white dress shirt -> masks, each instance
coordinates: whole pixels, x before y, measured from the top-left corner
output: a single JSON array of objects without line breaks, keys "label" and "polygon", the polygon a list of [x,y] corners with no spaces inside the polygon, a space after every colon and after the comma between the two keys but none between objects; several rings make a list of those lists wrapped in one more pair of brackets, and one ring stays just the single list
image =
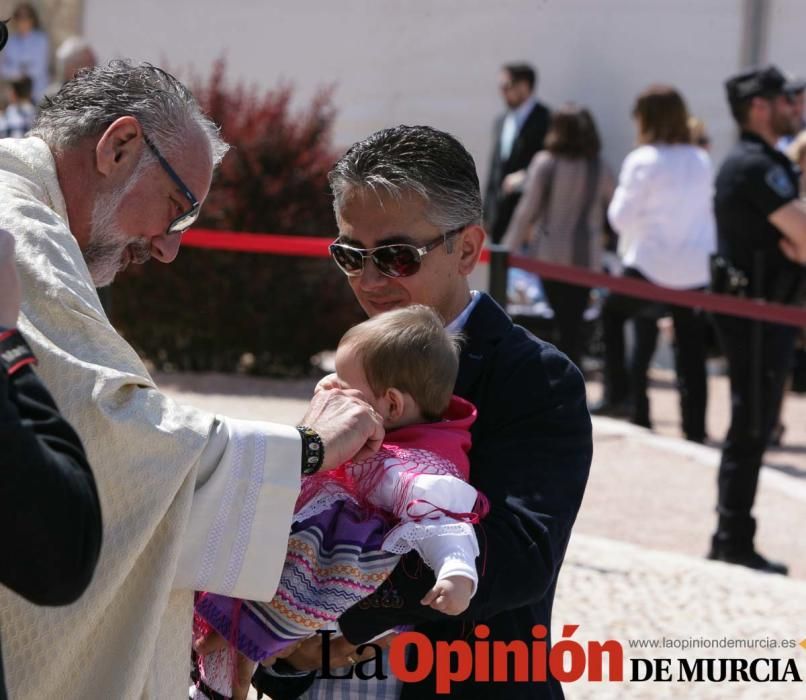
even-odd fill
[{"label": "white dress shirt", "polygon": [[515,141],[523,126],[536,104],[536,99],[530,96],[518,107],[507,112],[503,121],[500,142],[501,154],[501,158],[504,162],[509,158]]},{"label": "white dress shirt", "polygon": [[618,185],[608,210],[609,221],[619,236],[618,251],[625,266],[634,267],[656,284],[679,289],[704,287],[709,281],[709,255],[715,251],[715,223],[712,204],[713,182],[711,162],[707,153],[697,146],[685,144],[642,145],[630,153],[623,163]]}]

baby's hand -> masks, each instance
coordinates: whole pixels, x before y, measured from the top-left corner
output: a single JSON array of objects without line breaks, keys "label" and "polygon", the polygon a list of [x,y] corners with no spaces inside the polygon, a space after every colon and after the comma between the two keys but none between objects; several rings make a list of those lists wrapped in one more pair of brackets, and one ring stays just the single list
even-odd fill
[{"label": "baby's hand", "polygon": [[473,583],[469,578],[462,576],[450,576],[438,581],[435,585],[426,595],[421,602],[424,605],[428,605],[434,609],[448,615],[458,615],[467,609],[473,592]]},{"label": "baby's hand", "polygon": [[335,372],[327,375],[318,382],[314,390],[314,393],[325,390],[345,388],[343,384]]}]

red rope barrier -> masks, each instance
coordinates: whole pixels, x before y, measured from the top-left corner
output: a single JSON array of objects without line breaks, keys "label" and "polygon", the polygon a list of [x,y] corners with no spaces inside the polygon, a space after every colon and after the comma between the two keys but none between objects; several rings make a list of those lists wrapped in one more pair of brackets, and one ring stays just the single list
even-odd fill
[{"label": "red rope barrier", "polygon": [[679,290],[658,286],[639,279],[620,277],[594,272],[587,269],[544,262],[520,256],[510,255],[509,260],[511,266],[536,273],[542,278],[560,281],[581,286],[608,288],[612,291],[639,298],[675,305],[701,309],[722,314],[801,327],[806,327],[806,310],[780,304],[756,301],[719,294]]},{"label": "red rope barrier", "polygon": [[[182,245],[200,248],[226,250],[236,252],[247,252],[296,256],[329,257],[328,247],[334,238],[309,237],[272,234],[245,233],[202,229],[192,229],[183,234]],[[489,262],[490,252],[484,249],[480,258],[481,262]]]},{"label": "red rope barrier", "polygon": [[225,250],[237,252],[246,252],[311,257],[329,257],[328,245],[333,242],[333,238],[323,238],[270,234],[262,234],[234,232],[200,229],[192,229],[183,234],[182,245],[201,248]]},{"label": "red rope barrier", "polygon": [[[806,327],[806,310],[779,304],[760,302],[724,295],[671,289],[632,278],[616,277],[582,268],[549,263],[520,256],[510,255],[508,265],[536,273],[543,278],[582,286],[607,288],[614,292],[667,304],[703,309],[712,312],[758,320],[802,327]],[[267,254],[313,257],[329,257],[328,247],[332,238],[232,232],[201,229],[194,229],[184,233],[182,241],[183,245],[201,248]],[[490,251],[485,249],[482,253],[481,262],[490,262]]]}]

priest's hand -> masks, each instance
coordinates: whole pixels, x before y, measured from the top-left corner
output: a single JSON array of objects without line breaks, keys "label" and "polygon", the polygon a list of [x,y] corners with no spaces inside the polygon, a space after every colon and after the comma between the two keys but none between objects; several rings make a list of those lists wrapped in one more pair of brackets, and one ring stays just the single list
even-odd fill
[{"label": "priest's hand", "polygon": [[321,391],[337,388],[347,388],[334,371],[322,378],[317,384],[314,390],[314,393]]},{"label": "priest's hand", "polygon": [[378,450],[385,434],[382,418],[363,398],[359,391],[340,388],[334,384],[319,390],[314,394],[308,410],[301,422],[318,433],[324,445],[324,460],[322,471],[333,469],[353,458],[361,459],[369,456]]},{"label": "priest's hand", "polygon": [[10,233],[0,228],[0,328],[15,328],[19,314],[21,297],[19,277],[17,273],[14,254],[15,246],[14,239]]}]

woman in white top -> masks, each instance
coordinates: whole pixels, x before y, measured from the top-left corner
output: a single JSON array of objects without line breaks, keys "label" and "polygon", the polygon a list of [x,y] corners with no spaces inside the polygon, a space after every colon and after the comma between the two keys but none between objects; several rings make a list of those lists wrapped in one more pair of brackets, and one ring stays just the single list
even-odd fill
[{"label": "woman in white top", "polygon": [[[619,236],[618,250],[624,266],[624,275],[672,288],[693,290],[705,288],[709,281],[709,258],[715,248],[715,227],[712,205],[713,176],[710,159],[705,150],[690,143],[687,109],[681,95],[672,87],[654,84],[638,96],[633,110],[639,145],[624,161],[615,193],[608,210],[610,223]],[[656,345],[658,305],[630,297],[610,295],[603,309],[605,352],[605,393],[602,405],[593,408],[598,413],[627,415],[637,424],[651,427],[647,392],[647,372]],[[705,342],[708,321],[700,310],[670,306],[675,332],[675,354],[684,435],[688,439],[701,442],[705,439],[705,407],[706,403]],[[629,367],[625,366],[623,324],[631,318],[635,321],[636,343]]]}]

